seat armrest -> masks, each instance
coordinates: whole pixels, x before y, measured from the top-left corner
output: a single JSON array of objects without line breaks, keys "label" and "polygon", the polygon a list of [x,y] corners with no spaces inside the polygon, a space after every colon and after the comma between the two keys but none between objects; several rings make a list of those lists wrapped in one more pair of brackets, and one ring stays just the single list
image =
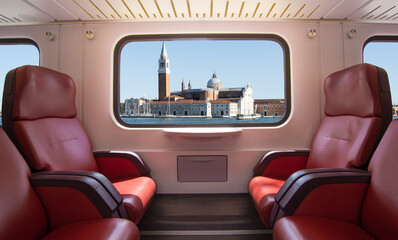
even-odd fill
[{"label": "seat armrest", "polygon": [[280,180],[286,180],[289,176],[295,172],[305,168],[306,163],[310,152],[309,150],[286,150],[284,151],[272,151],[267,153],[259,162],[254,169],[254,176],[263,176]]},{"label": "seat armrest", "polygon": [[362,170],[354,169],[341,168],[339,169],[314,169],[304,170],[299,172],[285,183],[290,186],[284,186],[280,189],[284,192],[275,197],[275,203],[271,212],[270,221],[272,226],[279,219],[285,216],[298,215],[306,215],[328,217],[335,219],[342,220],[358,224],[359,223],[360,209],[365,194],[371,177],[371,173]]},{"label": "seat armrest", "polygon": [[66,174],[66,172],[57,173],[55,170],[47,174],[45,173],[33,174],[29,179],[45,208],[48,218],[50,228],[54,229],[61,226],[75,222],[85,220],[100,218],[118,217],[118,204],[100,182],[91,177],[80,175]]},{"label": "seat armrest", "polygon": [[98,151],[94,152],[94,156],[97,162],[100,172],[106,176],[109,180],[114,181],[122,180],[132,178],[143,176],[150,176],[150,170],[141,158],[137,154],[133,152],[113,151]]},{"label": "seat armrest", "polygon": [[123,204],[123,198],[118,191],[110,181],[102,174],[97,172],[87,171],[44,171],[42,172],[38,172],[34,174],[37,175],[67,175],[82,176],[94,179],[96,181],[102,185],[111,196],[118,205],[118,207],[119,217],[128,219],[128,217],[127,213]]}]

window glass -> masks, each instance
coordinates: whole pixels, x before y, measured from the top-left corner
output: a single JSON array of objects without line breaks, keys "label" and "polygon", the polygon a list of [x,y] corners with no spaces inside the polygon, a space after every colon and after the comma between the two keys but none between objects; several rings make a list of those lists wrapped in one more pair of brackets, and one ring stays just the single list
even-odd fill
[{"label": "window glass", "polygon": [[393,119],[397,119],[398,109],[398,63],[397,59],[398,53],[398,38],[390,38],[376,37],[369,41],[365,46],[363,52],[363,61],[380,67],[386,70],[389,80],[391,93],[392,103]]},{"label": "window glass", "polygon": [[[9,71],[23,65],[39,65],[40,61],[39,51],[36,45],[33,41],[26,39],[0,39],[0,92],[0,101],[2,101],[3,90],[5,77]],[[0,122],[1,124],[1,117]]]},{"label": "window glass", "polygon": [[[151,40],[139,40],[132,38],[123,40],[116,46],[115,57],[116,62],[115,69],[115,116],[123,124],[130,126],[173,126],[182,125],[186,126],[211,125],[221,126],[230,125],[274,125],[279,124],[287,118],[290,104],[289,92],[290,87],[289,66],[286,62],[288,50],[280,41],[253,38],[245,40],[225,39],[210,40],[181,38],[173,39],[163,38]],[[271,105],[276,108],[264,110]]]}]

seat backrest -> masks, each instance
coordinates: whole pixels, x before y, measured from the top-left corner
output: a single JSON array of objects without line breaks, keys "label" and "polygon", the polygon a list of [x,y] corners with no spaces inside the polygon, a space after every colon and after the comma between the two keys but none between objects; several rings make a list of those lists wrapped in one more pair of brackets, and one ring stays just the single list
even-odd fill
[{"label": "seat backrest", "polygon": [[359,64],[332,74],[325,80],[324,89],[326,99],[325,106],[325,115],[320,124],[312,141],[310,154],[305,168],[360,167],[366,165],[392,118],[390,89],[387,74],[384,70],[375,66],[368,64]]},{"label": "seat backrest", "polygon": [[389,126],[371,160],[369,166],[369,170],[372,174],[371,180],[363,206],[361,219],[363,228],[377,239],[392,239],[398,237],[398,146],[398,120],[393,120]]},{"label": "seat backrest", "polygon": [[98,167],[93,156],[91,143],[80,121],[76,116],[75,98],[76,92],[73,80],[67,75],[43,67],[35,66],[23,66],[9,72],[6,77],[3,98],[3,128],[34,170],[73,170],[98,171]]},{"label": "seat backrest", "polygon": [[0,214],[0,239],[39,239],[46,233],[47,227],[47,218],[43,208],[28,179],[30,175],[30,171],[26,163],[15,147],[1,128],[0,129]]}]

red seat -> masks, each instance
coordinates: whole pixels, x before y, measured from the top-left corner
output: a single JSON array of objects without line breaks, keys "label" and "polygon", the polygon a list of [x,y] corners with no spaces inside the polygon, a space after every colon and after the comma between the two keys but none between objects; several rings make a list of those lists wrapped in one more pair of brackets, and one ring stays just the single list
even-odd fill
[{"label": "red seat", "polygon": [[332,74],[325,80],[324,89],[326,98],[325,109],[325,115],[320,124],[310,146],[310,151],[285,151],[271,152],[265,155],[254,170],[256,176],[249,182],[249,192],[264,224],[271,228],[270,213],[275,201],[274,197],[289,176],[300,169],[325,168],[360,167],[365,166],[392,118],[391,107],[391,98],[387,74],[383,69],[367,64],[360,64]]},{"label": "red seat", "polygon": [[32,169],[36,171],[51,170],[72,170],[100,172],[112,181],[123,197],[124,215],[127,209],[128,218],[134,222],[138,223],[148,206],[156,191],[156,184],[149,176],[149,170],[137,154],[102,152],[93,154],[93,149],[90,141],[80,121],[76,115],[75,98],[76,92],[73,80],[67,75],[43,67],[33,66],[23,66],[8,72],[5,82],[3,106],[3,128],[28,162]]},{"label": "red seat", "polygon": [[[371,175],[370,181],[363,191],[343,191],[340,196],[336,190],[333,198],[341,200],[341,204],[334,201],[330,201],[331,196],[325,189],[332,189],[339,190],[346,188],[348,182],[340,183],[333,181],[315,188],[301,201],[294,215],[282,218],[276,222],[274,230],[274,239],[398,239],[398,156],[398,120],[393,120],[376,150],[369,164],[369,171]],[[363,183],[350,183],[356,189],[360,189]],[[353,206],[345,211],[337,211],[345,205]],[[318,179],[325,176],[328,172],[323,175],[319,175]],[[322,211],[314,211],[314,209],[322,209]],[[320,208],[319,205],[325,205]]]},{"label": "red seat", "polygon": [[[42,203],[42,195],[36,193],[37,189],[33,189],[29,181],[31,173],[26,163],[15,147],[7,137],[3,130],[0,129],[0,213],[0,239],[30,239],[34,240],[39,239],[76,239],[139,239],[139,232],[134,223],[126,219],[114,218],[100,218],[80,216],[83,220],[77,220],[71,221],[64,225],[57,228],[52,228],[52,220],[49,216],[54,216],[47,209],[48,206]],[[74,204],[76,211],[83,212],[92,205]],[[55,184],[47,190],[55,189],[57,185]],[[58,203],[60,208],[64,208],[63,204]],[[61,218],[64,216],[56,216]]]}]

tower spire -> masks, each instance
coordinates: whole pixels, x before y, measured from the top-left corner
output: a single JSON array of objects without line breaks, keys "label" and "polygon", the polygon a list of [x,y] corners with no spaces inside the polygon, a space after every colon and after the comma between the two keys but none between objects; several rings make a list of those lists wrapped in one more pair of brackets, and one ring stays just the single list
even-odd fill
[{"label": "tower spire", "polygon": [[167,53],[165,43],[163,40],[163,44],[160,57],[162,59],[167,59]]}]

